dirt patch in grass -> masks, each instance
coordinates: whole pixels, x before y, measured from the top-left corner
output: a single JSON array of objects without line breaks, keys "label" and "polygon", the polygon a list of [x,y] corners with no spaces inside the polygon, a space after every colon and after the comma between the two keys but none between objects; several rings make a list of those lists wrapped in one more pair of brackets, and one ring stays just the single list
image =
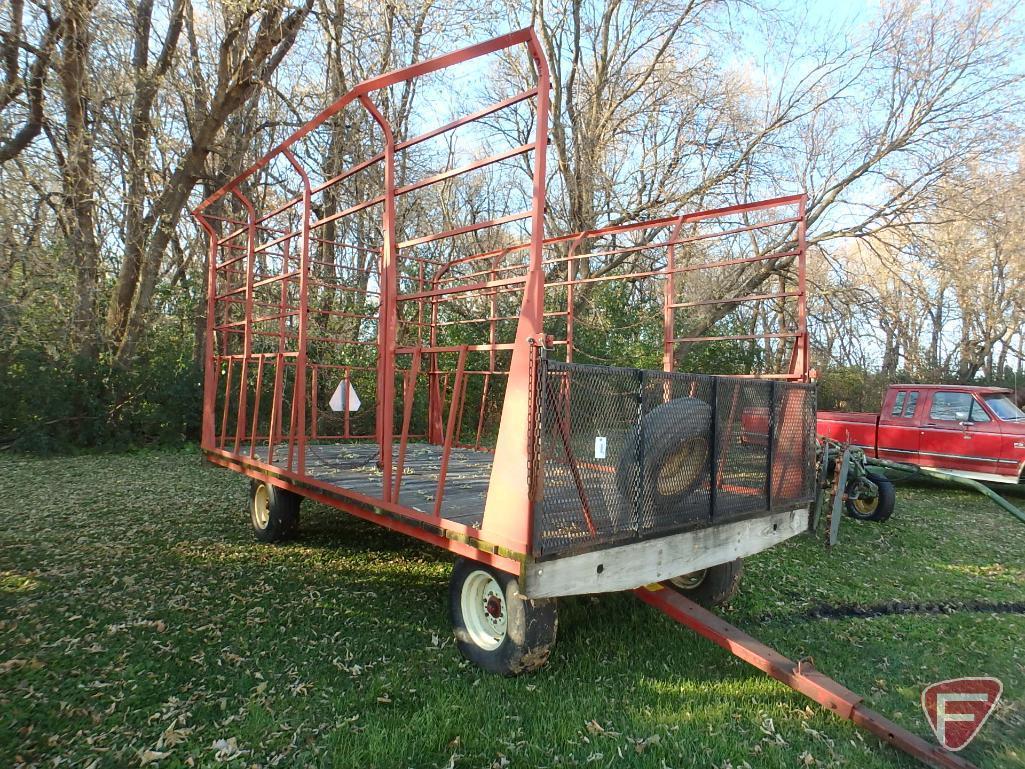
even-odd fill
[{"label": "dirt patch in grass", "polygon": [[1025,614],[1025,601],[1017,602],[1002,602],[946,600],[941,602],[911,602],[895,601],[870,605],[856,604],[818,605],[802,613],[800,617],[812,619],[834,619],[867,618],[895,615],[949,615],[961,613]]}]

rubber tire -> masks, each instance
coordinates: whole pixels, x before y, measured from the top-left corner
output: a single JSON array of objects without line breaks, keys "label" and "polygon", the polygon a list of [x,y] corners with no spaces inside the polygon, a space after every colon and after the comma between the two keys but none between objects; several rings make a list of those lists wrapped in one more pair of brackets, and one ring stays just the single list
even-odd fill
[{"label": "rubber tire", "polygon": [[[472,560],[459,558],[453,568],[449,591],[450,612],[457,648],[465,658],[486,671],[506,676],[514,676],[535,671],[547,662],[556,639],[558,620],[556,599],[529,599],[521,594],[516,576]],[[494,578],[504,593],[507,618],[507,635],[498,647],[492,650],[485,649],[472,641],[467,632],[461,609],[462,587],[473,572],[484,571]]]},{"label": "rubber tire", "polygon": [[738,593],[743,571],[743,562],[741,558],[730,562],[708,568],[704,578],[695,588],[685,589],[669,581],[662,583],[667,587],[675,591],[706,608],[711,608],[728,603]]},{"label": "rubber tire", "polygon": [[[271,543],[283,541],[294,535],[298,529],[299,519],[299,510],[302,496],[263,481],[250,479],[249,506],[250,520],[256,541]],[[269,513],[267,525],[262,529],[258,527],[254,513],[254,508],[257,491],[261,486],[266,486],[269,494]]]},{"label": "rubber tire", "polygon": [[[662,494],[655,479],[664,462],[683,442],[700,437],[705,439],[705,454],[702,461],[707,465],[709,446],[707,441],[711,420],[711,408],[707,403],[695,398],[685,397],[672,400],[657,407],[643,417],[642,424],[645,441],[644,452],[645,478],[651,480],[647,484],[653,506],[671,506],[683,502],[699,486],[706,480],[706,473],[697,473],[692,481],[685,487],[671,494]],[[625,441],[616,476],[619,492],[626,500],[632,500],[636,494],[637,476],[636,454],[639,431],[634,431]]]},{"label": "rubber tire", "polygon": [[871,514],[866,515],[858,511],[854,504],[854,500],[847,499],[845,505],[847,515],[857,520],[880,522],[888,520],[894,511],[895,505],[895,487],[892,481],[885,476],[874,473],[866,473],[866,477],[876,485],[879,491],[876,507]]}]

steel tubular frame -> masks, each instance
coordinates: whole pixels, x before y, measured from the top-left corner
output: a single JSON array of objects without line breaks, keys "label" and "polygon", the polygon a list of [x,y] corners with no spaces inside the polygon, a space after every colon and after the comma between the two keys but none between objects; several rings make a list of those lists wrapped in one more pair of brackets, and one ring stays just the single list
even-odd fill
[{"label": "steel tubular frame", "polygon": [[[573,361],[575,314],[574,293],[577,286],[601,282],[655,278],[664,280],[663,299],[663,368],[667,371],[675,370],[675,345],[700,342],[780,339],[792,341],[790,364],[786,372],[769,372],[759,375],[769,378],[809,381],[809,367],[806,301],[805,218],[806,195],[795,195],[678,216],[607,227],[545,240],[547,247],[569,242],[566,256],[546,258],[546,266],[565,265],[567,277],[546,282],[546,288],[564,287],[566,291],[566,309],[558,314],[569,315],[564,342],[568,347],[566,361]],[[675,336],[675,310],[713,305],[728,306],[773,300],[792,300],[794,311],[794,327],[790,330],[749,334],[705,334],[693,336]],[[796,260],[797,287],[793,290],[747,294],[682,302],[676,302],[676,282],[678,277],[697,271],[711,271],[760,263],[788,261]],[[766,252],[738,258],[678,265],[676,258],[678,246],[782,227],[790,230],[786,244],[794,247],[772,248]],[[573,266],[578,261],[650,250],[665,250],[666,266],[579,279]],[[716,231],[685,236],[680,235],[683,226],[781,208],[794,208],[795,215],[735,226]],[[632,245],[579,252],[579,244],[587,239],[636,234],[639,242]],[[668,236],[662,241],[643,237],[644,231],[668,231]],[[558,313],[546,313],[550,318]]]},{"label": "steel tubular frame", "polygon": [[[378,446],[383,481],[378,502],[393,503],[400,495],[402,464],[410,433],[411,397],[405,398],[401,433],[395,437],[391,403],[395,402],[396,355],[414,352],[414,364],[404,375],[412,396],[424,360],[432,389],[443,388],[431,407],[438,415],[450,400],[434,518],[441,522],[445,472],[453,445],[460,445],[467,377],[482,373],[491,391],[491,376],[509,376],[513,367],[500,366],[495,356],[517,344],[496,338],[497,315],[493,311],[487,345],[463,345],[458,349],[459,365],[450,387],[448,374],[440,370],[437,356],[454,350],[451,345],[437,345],[437,326],[423,323],[423,310],[472,292],[489,293],[494,308],[499,293],[522,294],[527,307],[538,303],[523,287],[532,279],[539,295],[544,201],[544,165],[549,89],[543,55],[533,30],[526,29],[372,79],[359,85],[197,207],[194,214],[209,236],[207,320],[203,447],[218,462],[241,457],[258,462],[257,442],[267,437],[266,465],[277,466],[274,455],[282,436],[287,437],[287,456],[280,469],[304,477],[308,442],[331,437],[318,429],[317,395],[324,378],[317,373],[327,365],[310,359],[310,344],[366,346],[377,351],[374,439]],[[540,69],[539,85],[415,137],[397,142],[389,124],[370,97],[383,88],[487,54],[518,46],[525,46]],[[535,181],[530,210],[396,242],[396,198],[529,152],[535,152]],[[373,279],[358,289],[315,279],[312,270],[336,265],[311,255],[311,241],[319,249],[338,246],[338,240],[323,228],[373,206],[382,208],[380,248],[365,249],[378,256],[379,312],[334,314],[377,324],[377,340],[309,332],[311,288],[374,294]],[[410,258],[419,262],[420,291],[404,297],[398,293],[398,252],[461,235],[529,219],[532,225],[529,274],[502,281],[504,265],[492,264],[490,285],[448,288],[424,285],[426,265],[448,265],[438,260]],[[539,130],[532,142],[398,186],[395,177],[395,154],[524,101],[534,101]],[[383,133],[383,151],[314,185],[293,149],[310,133],[352,103],[361,104]],[[241,189],[280,155],[301,181],[301,192],[261,214]],[[375,166],[385,175],[382,192],[340,210],[312,216],[312,196]],[[421,324],[429,326],[433,343],[397,346],[399,302],[416,302]],[[492,365],[484,373],[466,365],[468,353],[487,349]],[[269,274],[256,261],[280,248],[280,274]],[[273,368],[269,426],[261,430],[261,409],[266,406],[263,390]],[[245,217],[212,211],[212,205],[235,199],[245,209]],[[273,226],[273,218],[300,213],[300,228]],[[341,440],[360,438],[345,410]],[[473,444],[480,444],[486,403],[481,403]],[[277,340],[277,354],[257,348],[257,339]],[[266,301],[266,289],[280,284],[279,302]],[[398,473],[394,473],[392,441],[399,440]],[[357,366],[346,366],[343,384],[348,388]],[[278,331],[261,329],[258,325],[277,320]],[[290,257],[291,245],[298,240],[299,258]],[[224,379],[224,391],[219,396],[218,380]],[[540,331],[540,304],[535,324]],[[255,369],[255,394],[250,370]]]},{"label": "steel tubular frame", "polygon": [[[521,560],[530,558],[534,509],[528,483],[533,415],[529,406],[532,362],[544,349],[559,350],[570,363],[576,351],[577,295],[584,287],[597,282],[663,280],[663,369],[674,371],[678,345],[700,341],[785,340],[794,346],[788,371],[763,373],[764,378],[808,379],[804,268],[804,196],[793,196],[544,238],[545,170],[550,83],[547,64],[533,30],[525,29],[361,83],[196,208],[194,214],[209,237],[206,359],[202,448],[215,463],[242,465],[250,475],[265,477],[270,466],[283,486],[306,479],[307,449],[324,441],[373,440],[379,449],[380,493],[370,498],[337,488],[338,493],[394,515],[423,516],[400,502],[410,440],[424,438],[441,447],[430,523],[451,542],[472,540]],[[372,97],[383,88],[483,56],[524,47],[536,65],[537,85],[408,139],[399,140]],[[796,307],[794,328],[750,334],[677,335],[676,313],[722,300],[678,300],[680,281],[697,270],[728,269],[786,259],[796,261],[797,289],[746,293],[724,300],[729,304],[790,300]],[[529,207],[397,240],[397,198],[533,152],[533,184]],[[532,141],[401,184],[396,179],[396,154],[523,102],[533,104],[536,130]],[[315,183],[296,152],[301,141],[349,105],[362,107],[383,136],[380,151]],[[445,518],[445,480],[455,447],[494,452],[482,524],[469,528]],[[343,389],[371,373],[376,379],[372,430],[344,408],[339,429],[320,429],[325,414],[317,405],[322,386],[340,375]],[[696,262],[680,258],[680,251],[717,239],[753,234],[775,226],[792,232],[786,245],[764,253]],[[243,190],[279,157],[299,181],[299,190],[261,212]],[[441,258],[422,249],[488,233],[503,233],[529,223],[529,240]],[[332,210],[315,210],[314,197],[370,171],[380,175],[380,189]],[[664,252],[664,263],[595,275],[577,267],[598,260]],[[380,210],[380,243],[370,244],[333,230],[354,218]],[[378,299],[376,307],[313,306],[310,293]],[[368,351],[377,357],[328,362],[313,354],[311,347]],[[414,398],[426,386],[427,428],[413,430]],[[480,341],[451,343],[449,330],[466,329]],[[486,312],[455,314],[445,308],[465,306],[482,302]],[[466,405],[474,377],[481,402]],[[562,325],[565,333],[545,334],[544,322]],[[350,331],[329,331],[331,323],[351,324]],[[707,222],[718,228],[707,232],[695,228]],[[565,306],[545,307],[562,295]],[[339,251],[350,255],[343,264],[335,256]]]}]

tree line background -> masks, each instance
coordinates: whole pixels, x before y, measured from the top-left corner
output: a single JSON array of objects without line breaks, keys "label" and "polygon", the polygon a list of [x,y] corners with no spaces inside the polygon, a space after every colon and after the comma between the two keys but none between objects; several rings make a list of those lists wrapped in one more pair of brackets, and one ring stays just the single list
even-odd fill
[{"label": "tree line background", "polygon": [[[461,0],[366,3],[341,0],[7,0],[0,16],[0,447],[42,450],[189,441],[199,433],[207,245],[187,211],[360,80],[530,23],[538,30],[553,71],[547,234],[558,234],[802,191],[808,192],[810,319],[821,406],[873,410],[886,383],[897,380],[1018,382],[1025,357],[1025,172],[1023,15],[1014,2],[888,3],[867,14],[842,19],[811,4],[652,0],[474,3]],[[372,141],[372,125],[338,116],[318,147],[324,167]],[[776,278],[771,268],[753,267],[706,288],[710,296],[749,293]],[[472,219],[500,189],[476,186],[452,190],[445,203]],[[412,83],[385,91],[380,109],[399,127],[409,127]],[[744,356],[725,343],[693,362],[710,372],[743,365]],[[621,295],[597,291],[586,297],[594,316],[625,317]],[[515,91],[520,63],[509,59],[488,84],[496,96]],[[699,332],[723,321],[723,309],[710,305],[694,322]],[[438,110],[460,108],[456,92]]]}]

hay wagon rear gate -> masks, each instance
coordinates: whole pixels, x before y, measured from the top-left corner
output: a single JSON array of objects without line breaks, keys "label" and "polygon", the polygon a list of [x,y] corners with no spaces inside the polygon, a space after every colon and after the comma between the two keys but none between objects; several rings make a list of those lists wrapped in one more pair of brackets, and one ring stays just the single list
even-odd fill
[{"label": "hay wagon rear gate", "polygon": [[[459,558],[452,579],[452,611],[460,651],[486,669],[513,674],[541,666],[555,638],[557,596],[633,589],[674,617],[689,600],[643,587],[659,581],[712,605],[735,590],[741,559],[807,530],[815,486],[815,389],[809,381],[805,301],[805,197],[795,196],[544,238],[549,88],[548,67],[535,33],[528,28],[362,82],[196,208],[194,214],[209,236],[207,330],[202,449],[210,461],[251,478],[250,510],[258,538],[274,541],[295,528],[300,500],[307,497],[454,552]],[[642,284],[657,298],[662,370],[581,363],[597,324],[581,315],[590,292],[609,290],[628,303]],[[537,79],[533,86],[438,126],[432,116],[454,106],[449,79],[484,71],[496,61],[518,62]],[[679,361],[717,344],[750,351],[762,371],[756,376],[712,376],[679,372]],[[693,322],[702,312],[721,307],[773,307],[747,330]],[[708,299],[754,265],[777,266],[778,286],[734,290],[727,299]],[[393,126],[381,102],[403,91],[430,104]],[[339,141],[346,125],[361,120],[375,127],[376,146]],[[740,415],[753,409],[767,416],[762,436],[745,436]],[[467,216],[454,217],[452,201],[469,192],[485,198]]]}]

